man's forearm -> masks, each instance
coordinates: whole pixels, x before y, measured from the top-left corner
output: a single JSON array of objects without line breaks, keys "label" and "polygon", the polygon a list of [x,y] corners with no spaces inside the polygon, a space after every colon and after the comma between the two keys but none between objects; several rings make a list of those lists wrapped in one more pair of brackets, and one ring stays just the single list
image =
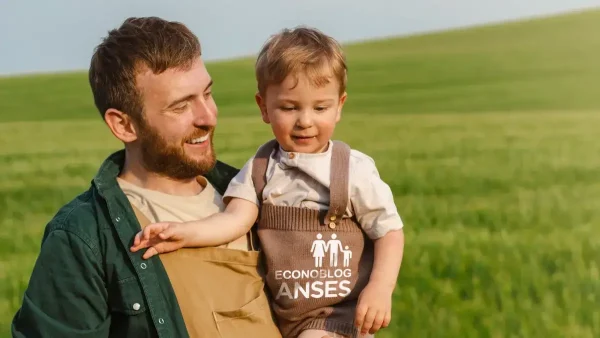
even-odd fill
[{"label": "man's forearm", "polygon": [[381,286],[393,290],[396,284],[403,256],[404,242],[404,235],[402,230],[390,231],[384,236],[375,240],[374,249],[374,264],[370,279],[370,283],[376,283]]}]

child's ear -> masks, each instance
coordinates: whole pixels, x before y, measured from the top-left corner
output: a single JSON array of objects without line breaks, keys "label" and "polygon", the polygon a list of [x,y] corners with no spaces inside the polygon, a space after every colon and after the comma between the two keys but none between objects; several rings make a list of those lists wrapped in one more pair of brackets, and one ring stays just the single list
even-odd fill
[{"label": "child's ear", "polygon": [[341,118],[341,115],[343,107],[347,98],[347,94],[345,91],[340,97],[339,101],[337,114],[336,118],[336,122],[339,122]]},{"label": "child's ear", "polygon": [[258,106],[261,112],[261,114],[262,118],[265,123],[269,124],[270,122],[267,112],[266,103],[262,96],[261,96],[259,92],[258,91],[255,95],[255,99]]}]

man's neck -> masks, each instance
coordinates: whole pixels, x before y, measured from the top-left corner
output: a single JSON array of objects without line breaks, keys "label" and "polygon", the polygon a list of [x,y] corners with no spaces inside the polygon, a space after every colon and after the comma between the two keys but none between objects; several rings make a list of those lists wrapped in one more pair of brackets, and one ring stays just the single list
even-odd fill
[{"label": "man's neck", "polygon": [[157,191],[167,194],[181,196],[191,196],[199,194],[203,190],[203,186],[195,178],[187,180],[178,180],[147,171],[141,164],[141,158],[139,159],[130,152],[126,152],[125,161],[123,169],[118,177],[130,183],[145,189]]}]

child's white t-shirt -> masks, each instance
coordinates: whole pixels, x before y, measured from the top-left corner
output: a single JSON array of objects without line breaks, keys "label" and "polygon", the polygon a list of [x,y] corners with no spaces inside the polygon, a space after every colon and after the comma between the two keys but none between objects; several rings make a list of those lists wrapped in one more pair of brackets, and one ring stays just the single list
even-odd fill
[{"label": "child's white t-shirt", "polygon": [[[309,153],[287,152],[280,147],[271,152],[267,168],[266,179],[262,203],[285,206],[302,207],[323,210],[328,208],[329,202],[330,167],[333,143],[329,140],[329,145],[326,151],[321,153]],[[403,228],[403,223],[396,207],[391,189],[381,178],[372,158],[356,150],[351,149],[349,164],[349,196],[348,203],[344,217],[350,217],[354,214],[367,235],[373,240],[381,237],[391,230],[398,230]],[[241,170],[231,181],[224,195],[224,199],[235,197],[247,200],[260,205],[257,197],[252,178],[253,157],[249,159]]]}]

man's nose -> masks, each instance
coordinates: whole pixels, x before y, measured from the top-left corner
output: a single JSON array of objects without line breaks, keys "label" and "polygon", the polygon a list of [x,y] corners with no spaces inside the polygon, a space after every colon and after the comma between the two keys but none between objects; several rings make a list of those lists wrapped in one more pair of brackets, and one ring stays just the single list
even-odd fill
[{"label": "man's nose", "polygon": [[193,112],[194,116],[194,125],[199,126],[210,126],[214,127],[216,125],[217,117],[216,105],[210,103],[203,99],[198,100]]}]

